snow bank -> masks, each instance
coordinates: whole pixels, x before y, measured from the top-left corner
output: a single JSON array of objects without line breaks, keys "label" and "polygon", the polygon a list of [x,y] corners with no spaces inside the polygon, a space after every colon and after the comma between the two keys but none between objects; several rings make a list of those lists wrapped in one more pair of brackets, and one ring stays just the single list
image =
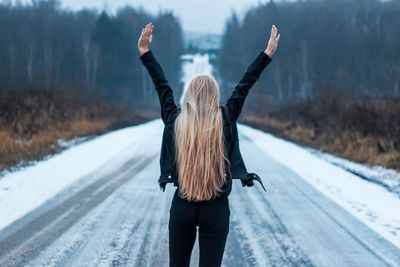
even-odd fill
[{"label": "snow bank", "polygon": [[385,168],[381,166],[371,166],[350,161],[346,159],[342,158],[326,153],[313,149],[308,148],[308,150],[319,157],[324,159],[329,162],[346,170],[362,178],[367,180],[378,184],[384,187],[389,191],[394,193],[400,196],[400,174],[397,170]]},{"label": "snow bank", "polygon": [[271,135],[246,125],[238,124],[238,131],[251,139],[266,153],[279,162],[297,173],[312,185],[328,197],[337,203],[375,231],[398,247],[400,247],[400,199],[394,194],[388,191],[381,186],[363,179],[314,155],[309,151],[295,144],[275,137]]}]

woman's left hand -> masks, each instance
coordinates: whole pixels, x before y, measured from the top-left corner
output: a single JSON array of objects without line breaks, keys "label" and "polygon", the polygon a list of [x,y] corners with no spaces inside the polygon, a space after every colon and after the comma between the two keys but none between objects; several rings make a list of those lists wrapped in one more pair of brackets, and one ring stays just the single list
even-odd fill
[{"label": "woman's left hand", "polygon": [[149,51],[149,46],[152,41],[152,33],[154,26],[152,23],[148,23],[145,28],[142,29],[142,32],[139,38],[138,43],[138,47],[140,54],[141,55],[142,55],[148,51]]}]

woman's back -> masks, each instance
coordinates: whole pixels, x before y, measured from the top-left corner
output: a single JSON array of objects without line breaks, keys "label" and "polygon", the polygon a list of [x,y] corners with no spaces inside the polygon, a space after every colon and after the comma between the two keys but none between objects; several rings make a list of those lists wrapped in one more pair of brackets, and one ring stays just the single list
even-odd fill
[{"label": "woman's back", "polygon": [[[262,72],[272,60],[264,51],[261,51],[249,66],[240,80],[234,89],[231,95],[223,106],[219,105],[218,101],[213,100],[214,106],[219,108],[221,114],[223,129],[224,154],[221,153],[221,142],[214,146],[219,148],[220,159],[224,159],[223,155],[225,155],[225,166],[222,178],[226,177],[225,181],[218,181],[221,175],[214,175],[214,188],[219,187],[224,192],[231,193],[232,179],[240,179],[243,186],[251,184],[246,182],[250,175],[247,171],[240,152],[238,141],[239,141],[236,123],[250,89],[259,78]],[[179,168],[176,163],[177,153],[175,138],[176,121],[185,107],[181,108],[176,105],[174,100],[173,91],[165,77],[162,68],[155,58],[151,50],[149,50],[140,56],[141,61],[148,71],[151,77],[158,95],[161,106],[161,117],[165,126],[163,135],[160,159],[160,164],[161,174],[158,181],[160,188],[164,191],[167,183],[173,183],[175,186],[180,187],[179,180],[180,176]],[[185,143],[192,144],[192,146],[187,145],[187,149],[191,148],[194,155],[199,152],[204,151],[205,147],[197,145],[196,148],[194,133],[200,129],[207,130],[196,126],[202,122],[198,120],[199,114],[207,115],[207,110],[203,108],[198,115],[199,104],[196,105],[196,99],[192,99],[186,102],[186,118],[181,121],[181,128],[186,135],[186,139],[178,139]],[[194,173],[197,167],[205,171],[206,164],[201,160],[196,162],[196,157],[194,156],[187,160],[185,166],[188,173]],[[196,185],[199,189],[198,183],[193,183],[193,179],[197,179],[197,182],[204,176],[198,176],[192,175],[192,181],[188,179],[187,182],[192,184],[193,189]],[[192,90],[193,95],[196,96],[201,90],[196,91]],[[187,118],[189,112],[192,112],[192,119]],[[193,163],[200,163],[193,168]],[[207,149],[213,149],[210,145]],[[185,158],[184,152],[181,158]],[[218,89],[216,84],[214,90]],[[207,182],[204,187],[208,187]],[[199,191],[205,190],[200,188]]]}]

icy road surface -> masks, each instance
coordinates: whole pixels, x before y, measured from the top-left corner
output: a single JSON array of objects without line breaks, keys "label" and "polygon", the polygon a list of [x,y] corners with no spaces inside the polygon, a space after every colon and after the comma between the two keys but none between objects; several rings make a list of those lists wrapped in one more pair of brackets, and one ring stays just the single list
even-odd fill
[{"label": "icy road surface", "polygon": [[[166,192],[158,190],[159,158],[162,123],[160,119],[147,123],[148,133],[135,142],[135,146],[121,152],[89,174],[76,180],[51,199],[2,230],[0,234],[0,266],[161,266],[168,266],[168,231],[169,209],[175,188],[168,183]],[[244,131],[241,126],[239,134],[241,149],[249,171],[258,173],[268,188],[266,193],[257,185],[251,188],[243,188],[239,181],[234,180],[232,193],[229,197],[231,213],[230,230],[223,259],[223,266],[365,266],[400,266],[400,249],[384,238],[285,165],[275,160],[248,136],[249,130]],[[192,255],[192,266],[197,266],[199,253],[197,240]]]}]

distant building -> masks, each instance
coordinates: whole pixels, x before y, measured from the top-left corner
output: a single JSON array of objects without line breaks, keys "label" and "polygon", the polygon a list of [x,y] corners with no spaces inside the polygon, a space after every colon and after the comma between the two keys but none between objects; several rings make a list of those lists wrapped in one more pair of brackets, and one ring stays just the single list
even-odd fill
[{"label": "distant building", "polygon": [[217,54],[219,50],[221,45],[222,35],[218,34],[214,34],[200,33],[191,32],[186,34],[186,48],[189,54],[190,53],[207,53],[211,55],[216,54]]}]

